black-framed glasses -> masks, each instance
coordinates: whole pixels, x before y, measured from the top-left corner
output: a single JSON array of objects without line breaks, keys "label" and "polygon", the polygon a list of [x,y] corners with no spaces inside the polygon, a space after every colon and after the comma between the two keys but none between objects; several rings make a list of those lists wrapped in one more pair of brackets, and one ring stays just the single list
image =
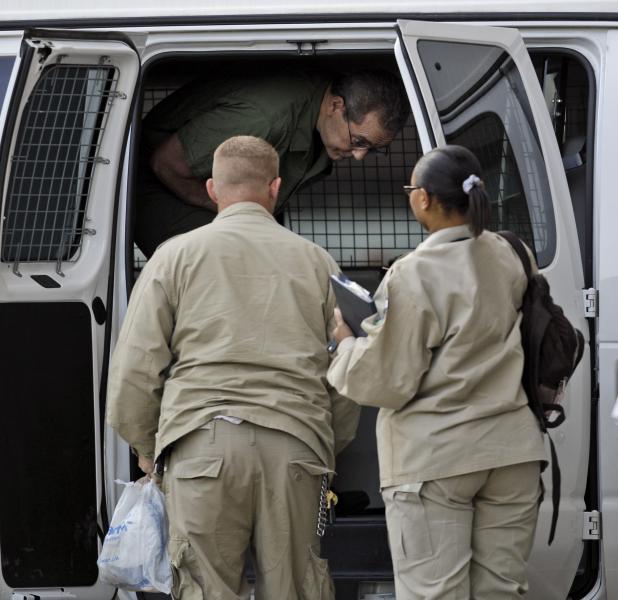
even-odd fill
[{"label": "black-framed glasses", "polygon": [[422,189],[422,186],[408,185],[402,185],[403,189],[406,196],[409,197],[411,193],[415,190],[420,189]]},{"label": "black-framed glasses", "polygon": [[[350,128],[349,119],[344,113],[343,117],[346,122],[349,134],[350,146],[353,150],[366,150],[368,154],[374,154],[387,155],[389,150],[387,146],[375,146],[369,141],[362,138],[353,138]],[[344,97],[344,106],[346,102]]]}]

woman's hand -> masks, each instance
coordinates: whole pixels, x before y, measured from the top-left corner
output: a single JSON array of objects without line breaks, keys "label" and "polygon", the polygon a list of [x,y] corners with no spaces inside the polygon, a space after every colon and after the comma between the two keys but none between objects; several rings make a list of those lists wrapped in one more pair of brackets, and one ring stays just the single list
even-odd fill
[{"label": "woman's hand", "polygon": [[336,326],[333,332],[333,336],[338,344],[344,339],[348,337],[354,337],[354,334],[347,324],[345,323],[340,310],[337,306],[334,311]]}]

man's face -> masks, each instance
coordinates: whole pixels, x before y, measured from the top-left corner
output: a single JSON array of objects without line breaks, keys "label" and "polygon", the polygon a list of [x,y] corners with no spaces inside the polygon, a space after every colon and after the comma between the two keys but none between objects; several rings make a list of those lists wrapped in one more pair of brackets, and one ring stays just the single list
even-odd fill
[{"label": "man's face", "polygon": [[393,138],[384,132],[380,125],[377,112],[371,112],[366,115],[362,122],[358,124],[346,119],[344,106],[342,104],[333,108],[329,113],[320,132],[321,138],[329,157],[335,161],[353,157],[357,160],[362,160],[372,148],[386,148]]}]

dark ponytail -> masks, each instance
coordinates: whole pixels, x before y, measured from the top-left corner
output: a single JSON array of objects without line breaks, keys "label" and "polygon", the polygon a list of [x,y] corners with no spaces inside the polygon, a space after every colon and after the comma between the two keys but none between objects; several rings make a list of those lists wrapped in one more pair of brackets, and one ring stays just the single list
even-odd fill
[{"label": "dark ponytail", "polygon": [[474,185],[468,194],[469,201],[467,213],[470,224],[470,228],[474,236],[478,237],[488,225],[491,217],[491,208],[489,198],[485,190],[482,180],[479,184]]},{"label": "dark ponytail", "polygon": [[478,237],[488,225],[491,217],[491,209],[490,202],[481,178],[481,167],[479,161],[471,151],[464,147],[456,145],[449,145],[433,150],[421,157],[414,168],[416,184],[424,189],[432,197],[436,198],[442,207],[447,213],[454,210],[468,217],[469,226],[474,236]]}]

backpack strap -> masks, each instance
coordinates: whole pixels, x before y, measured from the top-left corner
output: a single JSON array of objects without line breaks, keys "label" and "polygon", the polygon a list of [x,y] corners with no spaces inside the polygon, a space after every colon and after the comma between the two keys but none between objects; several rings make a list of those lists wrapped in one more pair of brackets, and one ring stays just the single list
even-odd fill
[{"label": "backpack strap", "polygon": [[497,233],[499,235],[509,242],[519,257],[528,280],[530,280],[532,276],[532,271],[530,259],[528,253],[519,237],[511,231],[501,231]]},{"label": "backpack strap", "polygon": [[561,473],[558,464],[558,458],[554,444],[548,432],[546,433],[550,443],[550,448],[552,468],[552,515],[548,542],[548,546],[552,544],[554,538],[559,512],[561,489]]}]

